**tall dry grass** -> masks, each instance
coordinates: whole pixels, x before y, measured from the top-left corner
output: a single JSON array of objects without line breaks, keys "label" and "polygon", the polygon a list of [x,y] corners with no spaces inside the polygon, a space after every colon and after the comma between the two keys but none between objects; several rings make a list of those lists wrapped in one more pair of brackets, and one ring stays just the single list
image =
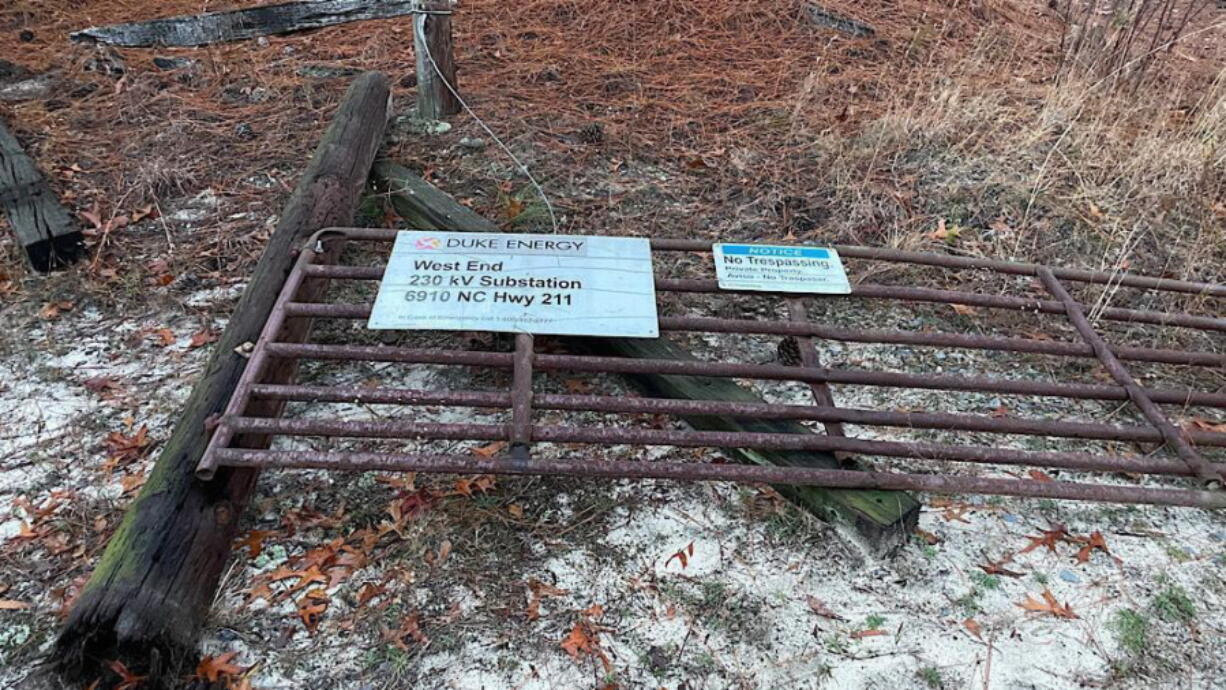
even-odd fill
[{"label": "tall dry grass", "polygon": [[1045,84],[1026,83],[1010,89],[982,89],[985,72],[1009,68],[977,51],[964,65],[933,82],[916,86],[853,137],[825,134],[810,147],[828,207],[834,208],[835,233],[860,241],[912,248],[943,247],[956,252],[1108,269],[1121,269],[1213,282],[1226,277],[1226,69],[1210,80],[1153,74],[1132,91],[1116,89],[1103,77],[1064,75]]},{"label": "tall dry grass", "polygon": [[1150,67],[1159,62],[1164,54],[1170,54],[1196,21],[1214,4],[1214,0],[1056,0],[1051,4],[1064,21],[1060,40],[1060,61],[1058,72],[1062,78],[1102,78],[1116,85],[1135,89],[1143,82]]}]

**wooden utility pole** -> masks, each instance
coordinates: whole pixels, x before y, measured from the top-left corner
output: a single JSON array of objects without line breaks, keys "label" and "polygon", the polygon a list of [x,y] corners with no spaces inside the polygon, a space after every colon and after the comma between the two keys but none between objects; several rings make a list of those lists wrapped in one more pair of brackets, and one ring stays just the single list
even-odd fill
[{"label": "wooden utility pole", "polygon": [[[223,411],[247,361],[241,353],[258,338],[302,244],[319,229],[351,223],[390,115],[390,86],[386,75],[372,71],[355,79],[282,214],[246,288],[139,496],[132,503],[73,607],[57,641],[54,657],[60,670],[69,676],[92,678],[107,660],[119,659],[136,672],[166,676],[184,661],[194,663],[198,633],[211,603],[257,473],[249,469],[224,469],[209,483],[196,479],[195,470],[211,434],[210,421]],[[305,335],[306,321],[290,329]],[[270,376],[288,376],[289,371],[274,371]]]},{"label": "wooden utility pole", "polygon": [[437,120],[458,113],[462,107],[454,90],[458,92],[452,36],[452,2],[423,2],[413,20],[417,83],[417,98],[418,114],[422,119]]}]

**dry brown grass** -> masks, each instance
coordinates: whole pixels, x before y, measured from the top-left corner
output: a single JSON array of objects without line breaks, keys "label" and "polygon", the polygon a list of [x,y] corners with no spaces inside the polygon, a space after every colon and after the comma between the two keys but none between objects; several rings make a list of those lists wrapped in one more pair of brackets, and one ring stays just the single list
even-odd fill
[{"label": "dry brown grass", "polygon": [[[1032,0],[970,0],[952,3],[826,0],[825,7],[875,25],[876,36],[858,39],[811,25],[794,0],[768,0],[753,7],[714,0],[638,4],[605,0],[462,1],[455,23],[461,87],[472,105],[530,164],[565,215],[566,231],[848,241],[1103,266],[1130,264],[1134,269],[1208,279],[1219,277],[1222,188],[1220,85],[1209,88],[1224,53],[1220,17],[1209,13],[1190,23],[1176,50],[1157,52],[1140,97],[1130,98],[1078,75],[1057,82],[1066,28],[1059,12]],[[0,50],[35,69],[57,68],[64,85],[47,100],[6,105],[3,113],[49,173],[71,207],[110,217],[153,203],[167,210],[209,187],[245,219],[220,218],[169,245],[162,232],[116,231],[96,266],[101,287],[154,258],[203,276],[242,276],[259,250],[267,218],[276,213],[343,89],[346,80],[311,80],[296,71],[308,63],[383,70],[399,79],[412,67],[406,21],[365,22],[297,35],[196,49],[111,51],[65,44],[66,32],[82,26],[200,10],[179,0],[150,9],[129,2],[25,0],[0,11]],[[391,156],[432,169],[443,187],[472,197],[480,210],[498,216],[499,184],[520,182],[494,151],[467,160],[452,153],[456,138],[480,132],[462,115],[453,134],[437,139],[406,138],[388,148]],[[188,57],[199,65],[186,73],[159,71],[149,63],[154,54]],[[123,76],[88,69],[110,54],[127,63]],[[962,231],[952,243],[931,237],[941,221]],[[11,276],[24,273],[7,245],[3,266]],[[267,173],[275,183],[270,189],[248,182]],[[397,90],[398,104],[411,103],[412,92]],[[21,29],[34,30],[34,42],[18,40]],[[246,124],[255,138],[237,134]]]},{"label": "dry brown grass", "polygon": [[1162,56],[1171,54],[1180,42],[1199,29],[1198,21],[1204,19],[1215,0],[1056,0],[1054,8],[1062,18],[1060,76],[1073,79],[1084,78],[1104,79],[1113,85],[1134,89],[1142,84],[1150,67],[1160,62]]},{"label": "dry brown grass", "polygon": [[[910,248],[945,246],[961,252],[1109,269],[1120,268],[1208,281],[1223,280],[1222,260],[1226,252],[1226,75],[1213,81],[1151,82],[1140,99],[1081,80],[1033,90],[1031,97],[974,88],[974,77],[985,65],[978,62],[969,70],[945,79],[895,104],[888,114],[869,123],[855,137],[820,136],[813,155],[827,173],[824,185],[834,206],[846,210],[837,223],[840,233]],[[949,232],[936,232],[942,221]]]}]

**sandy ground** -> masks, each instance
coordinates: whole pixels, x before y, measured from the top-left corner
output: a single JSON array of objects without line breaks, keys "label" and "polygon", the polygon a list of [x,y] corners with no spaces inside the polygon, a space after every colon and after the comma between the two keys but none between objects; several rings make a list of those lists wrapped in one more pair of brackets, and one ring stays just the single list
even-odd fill
[{"label": "sandy ground", "polygon": [[[512,478],[460,489],[459,478],[409,478],[279,471],[266,473],[246,520],[251,533],[227,573],[203,645],[212,656],[232,652],[254,687],[570,688],[969,687],[979,688],[1212,687],[1221,684],[1226,519],[1204,511],[972,497],[926,497],[920,536],[890,559],[872,558],[830,526],[809,518],[760,487]],[[144,425],[154,443],[164,436],[207,352],[190,341],[203,327],[220,328],[238,289],[220,285],[140,315],[105,315],[82,303],[48,318],[29,307],[5,312],[11,324],[1,362],[5,435],[0,441],[0,538],[4,538],[3,598],[30,604],[30,609],[0,612],[0,680],[18,685],[50,644],[66,591],[79,583],[151,460],[124,458],[109,433],[131,438]],[[1047,378],[1050,363],[962,352],[936,353],[893,346],[821,345],[830,364]],[[438,387],[480,385],[437,366],[401,370],[386,366],[307,369],[311,381]],[[945,397],[946,409],[985,413],[1004,405],[1017,414],[1135,422],[1127,413],[1104,405],[1011,400],[968,394]],[[953,325],[938,312],[828,303],[821,317],[836,323]],[[841,405],[922,409],[935,403],[932,393],[847,388],[836,391]],[[689,344],[698,354],[762,362],[775,356],[766,340],[696,337]],[[1020,605],[1046,591],[1075,618],[1028,611]],[[1065,525],[1070,538],[1018,553],[1054,525]],[[1098,531],[1108,546],[1079,563],[1080,539]],[[803,400],[804,389],[782,385],[761,390],[770,400]],[[330,412],[357,419],[385,414],[370,408],[332,405]],[[1124,610],[1141,620],[1142,642],[1128,641]],[[1012,554],[1006,574],[989,575],[980,568]],[[302,585],[299,574],[312,563],[325,575]],[[852,429],[863,435],[915,439],[913,434]],[[431,409],[424,419],[456,420],[456,411]],[[623,449],[647,460],[679,452]],[[591,645],[565,650],[577,629]],[[602,391],[620,391],[616,380],[595,380]],[[300,405],[295,414],[319,414],[317,406]],[[1008,444],[1033,448],[1034,439],[1016,438]],[[563,380],[537,382],[562,391]],[[303,607],[325,605],[304,619]]]}]

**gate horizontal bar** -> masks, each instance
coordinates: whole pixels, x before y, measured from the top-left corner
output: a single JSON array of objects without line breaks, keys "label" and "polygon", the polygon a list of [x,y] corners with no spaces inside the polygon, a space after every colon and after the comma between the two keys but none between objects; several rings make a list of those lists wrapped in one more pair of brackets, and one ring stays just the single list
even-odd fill
[{"label": "gate horizontal bar", "polygon": [[[785,434],[742,432],[721,432],[600,427],[533,426],[532,437],[539,442],[722,448],[754,448],[766,450],[847,452],[868,455],[990,464],[1000,464],[1077,470],[1191,476],[1191,471],[1183,462],[1125,456],[1109,456],[1087,453],[1024,451],[991,447],[961,446],[930,443],[879,441],[813,434]],[[408,422],[399,420],[357,421],[305,418],[290,419],[241,417],[231,421],[235,432],[303,436],[420,440],[462,440],[489,441],[508,440],[507,424],[451,424]]]},{"label": "gate horizontal bar", "polygon": [[[534,394],[534,406],[540,409],[624,414],[711,415],[763,419],[785,419],[918,429],[949,430],[1130,442],[1163,443],[1163,435],[1153,427],[1084,423],[1027,418],[997,417],[963,414],[867,410],[854,408],[677,399],[547,394]],[[509,394],[486,392],[438,392],[413,389],[260,384],[252,388],[253,398],[300,401],[505,408],[511,403]],[[1190,431],[1188,437],[1198,445],[1226,447],[1226,433]]]},{"label": "gate horizontal bar", "polygon": [[293,467],[361,471],[410,471],[428,473],[582,476],[587,477],[725,481],[777,484],[812,485],[840,489],[865,489],[921,491],[943,494],[974,493],[1120,503],[1138,503],[1214,509],[1226,508],[1226,493],[1222,492],[1066,482],[844,470],[703,463],[643,462],[592,459],[574,460],[524,460],[501,456],[486,458],[458,455],[388,454],[335,451],[278,451],[217,448],[218,462],[230,466],[253,467]]},{"label": "gate horizontal bar", "polygon": [[[1099,400],[1128,401],[1127,391],[1119,386],[1091,384],[1042,382],[984,377],[970,377],[797,367],[778,365],[739,364],[698,361],[664,360],[541,354],[535,359],[537,369],[628,374],[666,374],[700,376],[724,376],[738,378],[876,386]],[[417,363],[428,364],[482,366],[508,368],[513,364],[509,353],[480,352],[353,345],[337,345],[269,343],[269,354],[286,358]],[[1155,403],[1226,408],[1226,394],[1174,389],[1145,389]]]},{"label": "gate horizontal bar", "polygon": [[[1058,301],[909,286],[898,286],[861,283],[852,287],[851,297],[966,305],[1033,313],[1064,315],[1063,306]],[[1099,311],[1100,318],[1115,321],[1190,328],[1211,331],[1226,332],[1226,319],[1178,313],[1108,307]],[[706,294],[743,294],[763,296],[775,293],[722,289],[716,280],[657,278],[654,285],[658,291]],[[380,266],[343,266],[315,265],[308,268],[308,275],[328,278],[375,280],[381,279],[384,268]],[[818,298],[831,296],[827,295],[810,295]],[[365,318],[355,313],[351,318]]]}]

